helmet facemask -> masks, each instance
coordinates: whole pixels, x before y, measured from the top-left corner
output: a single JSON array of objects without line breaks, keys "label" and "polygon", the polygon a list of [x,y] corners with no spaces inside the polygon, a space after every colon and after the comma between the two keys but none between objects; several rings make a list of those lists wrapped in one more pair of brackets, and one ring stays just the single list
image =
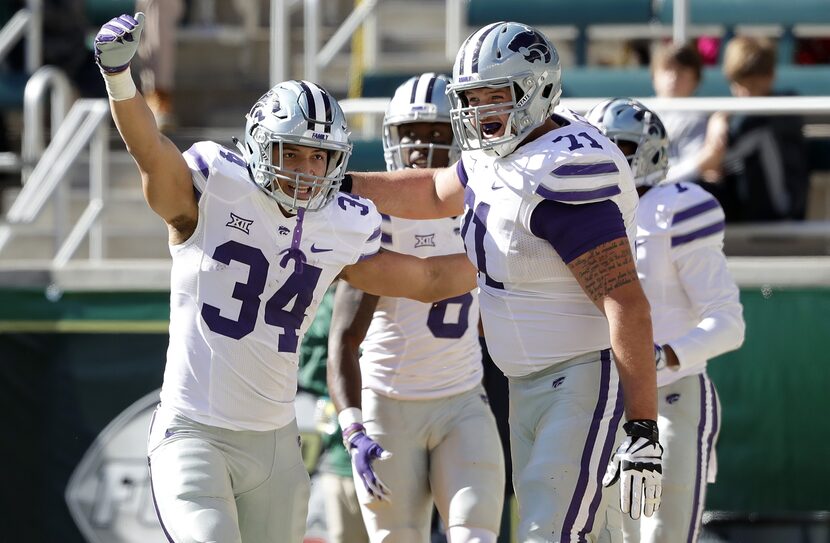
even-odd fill
[{"label": "helmet facemask", "polygon": [[[387,163],[388,169],[392,171],[415,167],[428,168],[446,167],[457,160],[459,148],[453,143],[446,144],[422,139],[414,142],[402,142],[401,131],[406,130],[406,125],[416,123],[404,123],[396,125],[384,126],[384,153]],[[426,157],[422,165],[417,166],[411,163],[412,152],[416,150]],[[446,154],[446,159],[437,164],[437,158],[439,154]],[[450,125],[446,122],[448,130],[452,133]]]},{"label": "helmet facemask", "polygon": [[[448,94],[453,107],[450,113],[454,131],[457,137],[461,149],[465,151],[480,150],[495,156],[505,156],[513,152],[527,137],[531,132],[544,123],[551,113],[554,105],[558,102],[559,92],[552,98],[553,84],[544,85],[548,75],[545,71],[538,79],[534,79],[532,74],[521,75],[512,81],[502,80],[453,85]],[[511,99],[499,103],[469,106],[465,92],[474,89],[502,89]],[[494,138],[487,135],[488,123],[500,122],[504,127],[504,134]],[[505,123],[498,118],[508,114]],[[496,131],[502,127],[495,127]]]},{"label": "helmet facemask", "polygon": [[[460,154],[450,123],[450,104],[446,94],[446,89],[450,81],[446,75],[431,73],[426,73],[411,78],[397,88],[384,116],[382,138],[384,154],[388,170],[392,171],[415,167],[429,168],[444,167],[456,161]],[[418,134],[415,140],[407,141],[406,133],[412,130],[416,131],[429,124],[440,124],[446,126],[448,140],[442,141],[433,135]],[[415,164],[411,163],[412,154],[417,149],[426,158]],[[437,158],[445,153],[448,158],[447,163],[438,163]],[[416,123],[420,128],[411,127]]]},{"label": "helmet facemask", "polygon": [[[295,210],[301,207],[309,211],[321,210],[334,196],[338,191],[345,173],[345,164],[351,153],[351,145],[330,142],[324,145],[291,136],[275,134],[260,126],[254,129],[254,140],[258,143],[260,160],[251,168],[254,181],[272,198],[289,210]],[[319,176],[290,169],[283,164],[284,146],[290,144],[311,148],[319,148],[327,153],[327,162],[325,175]],[[304,193],[307,188],[311,195],[305,198]]]},{"label": "helmet facemask", "polygon": [[[257,102],[247,116],[245,143],[240,146],[255,184],[287,210],[295,211],[301,208],[310,211],[320,210],[335,196],[342,182],[352,150],[352,146],[342,110],[333,97],[315,84],[302,81],[287,81],[274,87]],[[287,144],[325,151],[327,158],[325,173],[320,176],[288,169],[284,164],[284,148]]]}]

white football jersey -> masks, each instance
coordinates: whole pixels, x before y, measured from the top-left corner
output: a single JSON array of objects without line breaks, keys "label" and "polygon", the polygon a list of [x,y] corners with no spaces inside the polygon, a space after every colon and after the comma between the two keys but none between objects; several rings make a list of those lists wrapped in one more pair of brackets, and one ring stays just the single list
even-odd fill
[{"label": "white football jersey", "polygon": [[[480,345],[478,341],[479,312],[477,294],[473,292],[432,304],[427,304],[404,298],[380,297],[366,339],[362,342],[361,369],[363,385],[385,396],[401,399],[430,399],[450,396],[471,390],[481,382],[482,373]],[[463,252],[464,248],[460,233],[460,220],[451,218],[417,221],[383,216],[382,228],[382,245],[387,249],[420,257],[443,255]]]},{"label": "white football jersey", "polygon": [[525,145],[503,158],[494,158],[477,151],[464,153],[465,213],[462,234],[468,256],[478,269],[479,300],[484,328],[490,355],[507,376],[527,375],[582,354],[610,347],[608,321],[586,295],[560,256],[547,240],[536,237],[530,230],[531,213],[541,201],[548,199],[574,205],[610,200],[619,206],[630,241],[634,239],[637,196],[632,175],[626,159],[616,146],[583,118],[563,108],[557,108],[555,119],[560,127]]},{"label": "white football jersey", "polygon": [[[298,348],[328,287],[343,268],[379,251],[381,218],[371,201],[342,193],[320,211],[305,214],[300,229],[295,229],[299,217],[285,217],[275,202],[251,181],[242,158],[212,142],[199,142],[184,154],[192,173],[193,185],[198,197],[199,216],[196,230],[186,242],[169,247],[172,253],[170,339],[161,398],[162,404],[196,421],[228,429],[261,431],[283,427],[295,417],[293,403],[297,386]],[[298,243],[306,262],[299,266],[287,250]]]},{"label": "white football jersey", "polygon": [[670,183],[652,188],[641,197],[637,217],[636,251],[638,274],[651,307],[655,343],[670,344],[678,356],[681,365],[679,370],[663,370],[658,373],[658,386],[664,386],[687,376],[704,372],[708,359],[738,347],[743,339],[744,326],[738,288],[727,269],[723,248],[725,221],[723,209],[714,197],[698,185],[689,183]]}]

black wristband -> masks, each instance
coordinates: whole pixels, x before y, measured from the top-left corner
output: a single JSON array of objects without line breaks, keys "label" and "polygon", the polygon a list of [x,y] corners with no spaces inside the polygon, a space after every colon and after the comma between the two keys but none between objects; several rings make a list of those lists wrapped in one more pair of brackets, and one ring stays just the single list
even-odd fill
[{"label": "black wristband", "polygon": [[339,191],[344,192],[351,193],[352,191],[353,179],[351,174],[347,173],[343,177]]},{"label": "black wristband", "polygon": [[623,428],[627,436],[635,438],[645,438],[655,442],[659,442],[659,432],[657,422],[649,419],[639,419],[626,422],[623,426]]}]

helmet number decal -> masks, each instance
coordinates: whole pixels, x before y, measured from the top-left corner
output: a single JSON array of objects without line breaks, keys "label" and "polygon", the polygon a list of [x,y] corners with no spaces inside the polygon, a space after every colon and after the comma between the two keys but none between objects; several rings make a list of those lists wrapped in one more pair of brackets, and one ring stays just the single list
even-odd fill
[{"label": "helmet number decal", "polygon": [[[257,323],[262,294],[266,285],[269,268],[269,262],[260,249],[232,240],[219,245],[214,252],[212,259],[227,265],[233,260],[249,266],[247,282],[235,282],[231,297],[241,302],[237,319],[225,317],[220,314],[221,308],[206,303],[202,304],[201,315],[210,330],[218,334],[238,340],[253,332]],[[266,324],[281,327],[284,331],[279,337],[278,352],[296,352],[298,347],[298,333],[320,278],[322,270],[305,262],[302,274],[294,271],[268,301],[265,307],[264,319]],[[286,308],[293,300],[293,306]]]}]

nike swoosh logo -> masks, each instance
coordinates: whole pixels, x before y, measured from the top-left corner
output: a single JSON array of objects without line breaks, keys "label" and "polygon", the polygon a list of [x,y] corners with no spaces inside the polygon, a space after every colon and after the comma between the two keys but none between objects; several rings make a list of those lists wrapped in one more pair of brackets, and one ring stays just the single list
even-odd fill
[{"label": "nike swoosh logo", "polygon": [[498,182],[494,182],[491,187],[491,190],[496,191],[494,190],[498,190],[504,188],[504,185],[500,185],[496,183]]},{"label": "nike swoosh logo", "polygon": [[334,249],[320,248],[316,248],[313,243],[310,249],[312,253],[319,253],[332,251]]}]

